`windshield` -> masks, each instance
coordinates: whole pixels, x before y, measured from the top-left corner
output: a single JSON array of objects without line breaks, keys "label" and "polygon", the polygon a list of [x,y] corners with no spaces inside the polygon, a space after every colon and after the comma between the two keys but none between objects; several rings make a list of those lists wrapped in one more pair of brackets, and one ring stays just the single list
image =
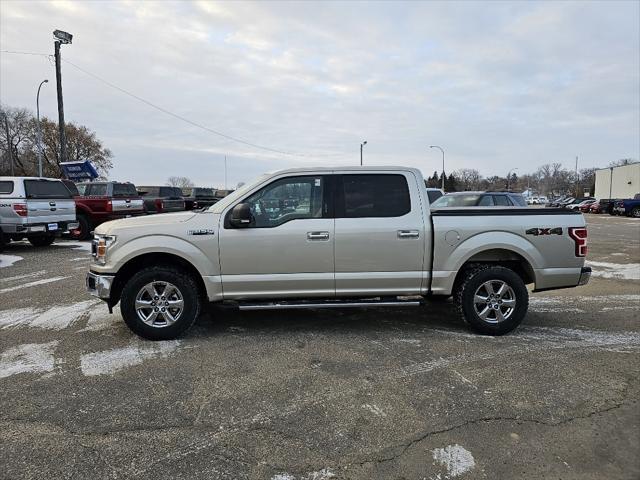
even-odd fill
[{"label": "windshield", "polygon": [[442,207],[460,207],[475,206],[481,196],[477,194],[468,194],[452,195],[448,194],[450,195],[445,195],[437,199],[431,206],[435,208]]},{"label": "windshield", "polygon": [[248,183],[231,193],[215,204],[209,207],[208,211],[215,213],[221,213],[229,205],[233,203],[238,199],[243,197],[247,193],[251,190],[257,185],[263,182],[263,181],[270,176],[266,174],[260,176],[252,182]]}]

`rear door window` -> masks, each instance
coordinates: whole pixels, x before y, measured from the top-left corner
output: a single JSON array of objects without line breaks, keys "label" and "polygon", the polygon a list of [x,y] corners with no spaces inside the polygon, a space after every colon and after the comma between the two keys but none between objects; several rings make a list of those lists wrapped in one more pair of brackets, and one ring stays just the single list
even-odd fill
[{"label": "rear door window", "polygon": [[525,200],[523,196],[519,195],[511,195],[510,198],[511,200],[514,204],[515,205],[526,207],[527,205]]},{"label": "rear door window", "polygon": [[478,203],[478,206],[493,206],[495,205],[493,199],[494,198],[490,195],[484,195],[480,200]]},{"label": "rear door window", "polygon": [[493,197],[495,205],[498,206],[512,206],[512,204],[508,197],[505,195],[494,195]]},{"label": "rear door window", "polygon": [[10,194],[13,192],[14,186],[14,182],[12,181],[0,181],[0,194]]},{"label": "rear door window", "polygon": [[441,192],[437,190],[428,190],[427,193],[430,205],[431,204],[443,195],[442,192]]},{"label": "rear door window", "polygon": [[136,189],[134,185],[130,183],[113,183],[113,197],[123,197],[136,196],[138,195]]},{"label": "rear door window", "polygon": [[92,196],[106,196],[107,194],[107,185],[105,184],[88,184],[87,187],[85,195]]},{"label": "rear door window", "polygon": [[40,199],[63,199],[72,198],[70,192],[67,188],[61,181],[41,180],[24,180],[25,188],[25,193],[27,198]]},{"label": "rear door window", "polygon": [[337,206],[336,217],[341,218],[386,217],[399,217],[411,212],[411,204],[409,190],[406,178],[402,175],[396,174],[344,174],[341,182],[338,186],[341,199]]}]

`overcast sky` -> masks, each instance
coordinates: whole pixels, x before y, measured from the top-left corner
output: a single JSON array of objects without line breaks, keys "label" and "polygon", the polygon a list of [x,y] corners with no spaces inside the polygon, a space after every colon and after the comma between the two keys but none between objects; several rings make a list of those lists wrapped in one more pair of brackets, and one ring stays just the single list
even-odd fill
[{"label": "overcast sky", "polygon": [[[92,128],[115,155],[111,178],[145,184],[164,183],[169,175],[185,175],[202,185],[223,186],[225,153],[228,158],[228,186],[268,171],[294,166],[358,164],[360,141],[367,140],[363,155],[366,165],[414,165],[427,174],[441,168],[441,155],[430,144],[440,145],[446,150],[447,171],[465,167],[478,169],[485,175],[504,175],[514,166],[523,174],[549,162],[560,162],[572,169],[577,154],[581,167],[606,166],[611,160],[640,157],[640,2],[390,2],[256,2],[27,2],[0,0],[0,50],[53,53],[52,31],[57,28],[74,34],[73,44],[63,46],[63,58],[137,96],[210,129],[292,155],[272,152],[233,142],[157,111],[63,62],[65,118]],[[57,120],[54,67],[47,57],[0,53],[0,101],[7,106],[35,108],[35,94],[40,80],[49,78],[41,93],[41,113]]]}]

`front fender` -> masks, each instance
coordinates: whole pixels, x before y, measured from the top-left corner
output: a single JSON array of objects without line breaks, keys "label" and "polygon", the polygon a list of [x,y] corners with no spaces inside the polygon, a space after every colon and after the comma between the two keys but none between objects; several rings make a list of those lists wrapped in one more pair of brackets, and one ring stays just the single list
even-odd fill
[{"label": "front fender", "polygon": [[[116,273],[130,260],[141,255],[152,253],[163,253],[175,255],[190,263],[203,276],[220,275],[219,263],[216,255],[208,255],[204,248],[213,246],[209,243],[204,244],[200,247],[181,238],[169,235],[158,234],[135,238],[121,245],[117,242],[112,246],[113,250],[109,251],[107,255],[107,263],[101,266],[92,265],[91,270],[98,272]],[[217,241],[211,249],[217,252]]]}]

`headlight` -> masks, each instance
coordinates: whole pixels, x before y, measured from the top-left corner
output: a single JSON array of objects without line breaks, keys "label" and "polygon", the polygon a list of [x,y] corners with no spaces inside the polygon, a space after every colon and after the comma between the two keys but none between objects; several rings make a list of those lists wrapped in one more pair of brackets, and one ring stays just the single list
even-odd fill
[{"label": "headlight", "polygon": [[92,255],[96,263],[102,264],[102,265],[106,264],[106,260],[107,252],[110,246],[114,244],[116,240],[116,236],[112,235],[105,235],[95,234],[94,239],[92,243]]}]

